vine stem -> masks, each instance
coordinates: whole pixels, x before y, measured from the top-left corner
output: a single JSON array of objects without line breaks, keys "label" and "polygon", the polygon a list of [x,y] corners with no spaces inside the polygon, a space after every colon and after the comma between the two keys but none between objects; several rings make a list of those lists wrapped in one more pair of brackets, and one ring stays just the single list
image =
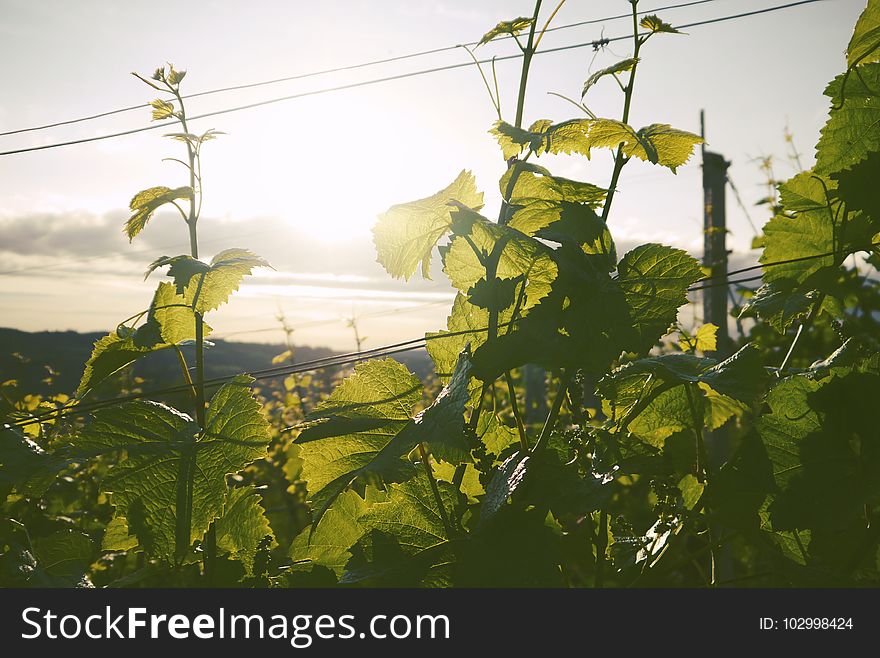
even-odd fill
[{"label": "vine stem", "polygon": [[[708,454],[703,436],[703,417],[698,412],[690,385],[685,385],[685,390],[692,419],[694,433],[696,441],[698,479],[703,482],[708,478],[712,482]],[[722,531],[714,524],[710,522],[709,527],[709,577],[708,582],[710,587],[717,587],[717,565],[715,546],[716,542],[722,547],[719,540]],[[721,561],[726,561],[722,551]]]},{"label": "vine stem", "polygon": [[527,84],[531,60],[535,52],[536,45],[534,40],[538,16],[541,8],[542,0],[536,0],[534,12],[527,43],[523,51],[523,62],[520,80],[516,114],[515,125],[518,128],[522,126],[522,122]]},{"label": "vine stem", "polygon": [[188,365],[182,351],[179,346],[175,344],[174,346],[184,379],[190,388],[194,402],[197,398],[197,393],[195,385],[190,375]]},{"label": "vine stem", "polygon": [[505,371],[504,375],[507,384],[509,397],[511,402],[511,408],[517,427],[519,435],[521,447],[525,455],[529,450],[529,446],[523,422],[518,406],[514,384],[510,371]]},{"label": "vine stem", "polygon": [[[637,10],[638,0],[631,0],[632,10],[634,48],[633,56],[634,62],[628,82],[624,90],[624,105],[621,119],[624,124],[628,124],[632,99],[640,49],[644,41],[638,36],[638,14]],[[602,214],[602,220],[607,223],[611,206],[622,169],[628,160],[623,153],[622,143],[618,148],[615,158],[614,167]]]},{"label": "vine stem", "polygon": [[816,317],[821,306],[824,301],[826,294],[822,292],[814,303],[808,316],[799,326],[784,359],[777,372],[780,377],[791,358],[803,332],[811,326]]},{"label": "vine stem", "polygon": [[428,454],[426,449],[424,443],[419,443],[418,447],[419,453],[435,499],[442,522],[447,534],[447,539],[452,539],[453,535],[452,528],[445,508],[443,504],[438,485],[433,473]]},{"label": "vine stem", "polygon": [[536,454],[545,447],[554,428],[563,402],[566,397],[567,389],[571,379],[571,375],[562,371],[560,385],[551,408],[546,419],[540,435],[534,446],[531,450],[531,454]]},{"label": "vine stem", "polygon": [[[199,258],[197,226],[201,204],[201,183],[199,154],[188,139],[186,143],[191,192],[189,215],[186,221],[189,233],[191,257],[195,259]],[[204,431],[206,426],[205,409],[204,329],[203,314],[195,309],[196,302],[194,300],[193,307],[195,322],[195,379],[192,383],[195,395],[195,414],[198,425]],[[217,551],[215,526],[212,521],[205,536],[204,547],[204,575],[209,584],[213,581],[216,568]],[[178,86],[168,85],[178,102],[180,110],[178,116],[184,135],[189,133],[186,118],[185,106]],[[191,515],[192,497],[192,488],[190,485],[188,504]],[[191,458],[193,471],[195,466],[195,451]],[[201,283],[205,280],[203,274]],[[197,189],[197,177],[199,185]]]}]

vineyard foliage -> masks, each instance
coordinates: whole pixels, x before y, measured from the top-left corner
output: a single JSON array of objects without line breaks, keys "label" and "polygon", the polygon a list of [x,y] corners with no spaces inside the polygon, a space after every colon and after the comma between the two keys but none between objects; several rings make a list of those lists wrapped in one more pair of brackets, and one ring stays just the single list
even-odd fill
[{"label": "vineyard foliage", "polygon": [[[735,348],[715,343],[715,326],[681,327],[677,318],[694,286],[726,285],[682,249],[648,243],[618,254],[611,209],[621,171],[633,157],[674,172],[691,158],[701,138],[663,123],[630,126],[629,116],[645,46],[685,37],[657,16],[640,17],[634,0],[632,55],[586,78],[576,119],[523,123],[526,73],[544,32],[539,14],[500,22],[479,43],[512,34],[524,54],[515,121],[501,119],[501,94],[488,88],[500,118],[491,129],[507,167],[499,182],[500,212],[493,220],[483,214],[485,195],[468,169],[431,197],[393,206],[378,218],[373,234],[378,261],[394,278],[429,277],[435,256],[456,293],[445,328],[426,335],[437,378],[426,385],[391,357],[360,362],[329,390],[302,373],[264,386],[246,374],[219,383],[205,378],[206,316],[227,302],[253,269],[270,265],[247,249],[228,248],[206,263],[198,251],[202,147],[222,132],[190,133],[180,85],[186,73],[169,65],[140,80],[170,99],[152,101],[153,119],[177,119],[188,185],[148,187],[134,196],[124,231],[134,241],[160,207],[178,210],[190,237],[191,253],[156,259],[146,275],[167,268],[149,307],[96,342],[74,397],[27,395],[7,380],[0,403],[0,584],[25,586],[753,586],[880,586],[880,441],[873,406],[880,397],[877,285],[850,256],[867,253],[867,265],[880,265],[880,206],[875,188],[880,167],[880,0],[870,0],[848,45],[846,67],[824,90],[831,110],[816,147],[816,165],[779,185],[779,202],[760,239],[763,282],[734,313],[753,320]],[[147,399],[142,381],[123,377],[133,363],[162,349],[177,353],[185,395],[172,404]],[[613,156],[613,174],[607,185],[562,178],[536,162],[547,154],[599,157]],[[536,421],[523,407],[526,372],[547,372],[546,416]],[[598,117],[589,108],[595,89],[614,82],[622,93],[620,118]],[[83,409],[110,385],[117,400]],[[293,362],[292,348],[277,360]]]}]

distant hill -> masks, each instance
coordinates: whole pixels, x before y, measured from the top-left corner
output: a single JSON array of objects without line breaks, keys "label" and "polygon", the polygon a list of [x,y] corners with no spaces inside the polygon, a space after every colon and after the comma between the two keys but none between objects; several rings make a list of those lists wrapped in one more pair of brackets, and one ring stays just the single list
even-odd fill
[{"label": "distant hill", "polygon": [[[0,382],[15,378],[23,391],[44,393],[55,392],[71,393],[76,389],[83,371],[83,365],[91,353],[94,342],[106,334],[101,333],[55,332],[28,332],[0,327]],[[258,343],[230,342],[216,339],[206,353],[206,377],[220,377],[272,367],[272,358],[285,350],[285,346]],[[164,350],[139,360],[134,366],[133,373],[146,379],[153,387],[179,383],[180,371],[176,356],[172,350]],[[432,371],[432,365],[426,351],[422,350],[393,355],[395,359],[403,363],[415,374],[424,380]],[[296,362],[305,362],[337,354],[327,347],[296,346]],[[50,385],[44,381],[49,373],[47,367],[56,372]],[[190,365],[195,361],[187,354]]]}]

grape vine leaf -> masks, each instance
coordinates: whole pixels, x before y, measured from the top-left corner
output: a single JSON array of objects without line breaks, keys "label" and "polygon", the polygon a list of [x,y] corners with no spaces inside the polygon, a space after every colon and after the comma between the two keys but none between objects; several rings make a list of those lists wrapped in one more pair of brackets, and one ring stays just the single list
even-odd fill
[{"label": "grape vine leaf", "polygon": [[259,546],[267,537],[271,538],[268,547],[273,547],[277,544],[261,503],[261,497],[253,485],[228,490],[222,512],[215,521],[216,543],[218,548],[228,553],[243,564],[247,576],[253,575],[254,560]]},{"label": "grape vine leaf", "polygon": [[784,334],[793,323],[802,318],[806,317],[819,295],[819,290],[811,290],[803,291],[795,288],[791,281],[782,281],[762,285],[742,307],[739,317],[759,317],[777,331]]},{"label": "grape vine leaf", "polygon": [[[169,559],[187,549],[190,543],[202,537],[212,521],[222,513],[226,494],[226,475],[236,472],[265,455],[269,439],[268,424],[250,390],[251,377],[239,376],[219,389],[210,402],[206,415],[206,427],[203,433],[189,416],[163,404],[139,400],[96,411],[93,420],[78,433],[73,445],[82,450],[96,454],[125,452],[127,457],[110,469],[102,484],[116,510],[116,515],[125,517],[128,526],[147,553],[158,558]],[[180,535],[182,527],[186,532],[186,537]]]},{"label": "grape vine leaf", "polygon": [[147,276],[157,268],[169,265],[168,275],[172,277],[177,291],[196,312],[203,314],[217,308],[228,301],[230,295],[237,290],[244,276],[250,275],[255,267],[271,267],[266,261],[246,249],[232,248],[220,252],[214,256],[209,264],[185,255],[173,257],[163,256],[152,262],[147,271]]},{"label": "grape vine leaf", "polygon": [[312,532],[304,531],[295,537],[290,548],[289,555],[295,564],[295,568],[309,568],[316,565],[332,570],[338,579],[342,576],[346,565],[352,557],[350,549],[363,536],[365,529],[357,520],[368,510],[368,504],[356,492],[348,490],[340,494],[326,511],[321,521]]},{"label": "grape vine leaf", "polygon": [[664,335],[676,319],[679,307],[687,303],[687,289],[704,276],[697,261],[683,250],[648,242],[625,254],[618,265],[618,283],[630,308],[631,317],[637,336],[633,349],[640,352],[649,349],[660,336]]},{"label": "grape vine leaf", "polygon": [[137,538],[131,535],[125,517],[121,516],[114,516],[105,528],[101,546],[103,551],[125,551],[133,549],[138,546],[138,542]]},{"label": "grape vine leaf", "polygon": [[652,124],[636,131],[626,123],[610,119],[597,119],[591,121],[586,140],[584,155],[590,158],[590,149],[603,147],[615,149],[619,146],[626,157],[636,157],[642,160],[668,167],[674,174],[678,167],[686,163],[692,154],[695,145],[704,141],[700,137],[691,133],[673,128],[666,124]]},{"label": "grape vine leaf", "polygon": [[466,345],[459,355],[452,376],[432,404],[414,417],[411,431],[417,434],[420,442],[427,443],[435,457],[454,464],[471,461],[469,452],[472,446],[466,441],[463,429],[463,414],[470,399],[469,385],[473,368],[469,345]]},{"label": "grape vine leaf", "polygon": [[402,458],[420,443],[425,442],[436,452],[447,457],[465,449],[461,438],[470,360],[466,350],[461,356],[449,382],[430,406],[413,418],[412,409],[421,399],[421,382],[402,365],[391,359],[369,361],[356,366],[354,374],[347,378],[307,418],[308,422],[296,440],[303,461],[302,478],[307,481],[313,510],[313,521],[316,528],[327,510],[355,478],[371,473],[392,479],[405,479],[413,475],[413,466]]},{"label": "grape vine leaf", "polygon": [[880,0],[868,0],[867,4],[857,22],[847,49],[847,64],[851,67],[859,63],[868,63],[880,60]]},{"label": "grape vine leaf", "polygon": [[[535,130],[536,126],[529,130],[517,127],[502,120],[498,120],[489,131],[497,140],[502,150],[502,155],[506,161],[519,156],[527,146],[539,153],[544,140],[544,135]],[[505,194],[504,188],[501,194]]]},{"label": "grape vine leaf", "polygon": [[170,102],[160,99],[156,99],[149,102],[152,109],[151,116],[153,121],[168,119],[174,115],[174,105]]},{"label": "grape vine leaf", "polygon": [[590,88],[598,82],[602,78],[609,75],[615,75],[632,70],[639,61],[639,58],[628,58],[618,62],[611,66],[602,69],[589,76],[584,84],[582,92],[582,98],[586,95]]},{"label": "grape vine leaf", "polygon": [[486,494],[482,501],[480,512],[480,524],[487,523],[498,513],[523,482],[529,465],[530,457],[517,451],[505,460],[495,471],[486,489]]},{"label": "grape vine leaf", "polygon": [[[550,291],[557,272],[557,268],[548,248],[540,242],[507,226],[496,224],[467,209],[458,208],[454,214],[455,236],[450,246],[443,254],[443,268],[453,286],[463,292],[469,291],[487,276],[483,262],[490,253],[500,253],[495,274],[498,279],[521,279],[516,301],[522,316]],[[459,219],[464,213],[469,217],[467,222]],[[475,254],[473,246],[480,250],[482,257]]]},{"label": "grape vine leaf", "polygon": [[[92,353],[86,363],[76,394],[81,397],[98,384],[139,358],[195,338],[195,315],[184,297],[176,293],[173,285],[162,281],[157,289],[144,324],[135,330],[123,326],[95,342]],[[209,325],[203,324],[205,337],[213,331]]]},{"label": "grape vine leaf", "polygon": [[637,130],[625,123],[612,119],[598,118],[594,119],[574,119],[555,124],[547,120],[538,120],[527,131],[501,122],[497,123],[491,132],[496,137],[506,158],[513,157],[528,147],[539,155],[543,153],[564,154],[579,154],[590,158],[592,148],[622,148],[625,157],[634,157],[667,167],[673,172],[688,161],[696,144],[702,143],[702,138],[691,133],[673,128],[666,124],[652,124]]},{"label": "grape vine leaf", "polygon": [[880,376],[871,372],[853,372],[841,376],[835,375],[820,382],[801,374],[784,380],[772,388],[766,399],[771,411],[759,418],[756,425],[772,463],[774,478],[779,491],[769,509],[772,526],[778,530],[805,529],[839,529],[864,513],[864,506],[880,495],[880,444],[869,411],[880,393]]},{"label": "grape vine leaf", "polygon": [[4,500],[13,489],[25,495],[38,497],[43,494],[53,482],[57,474],[73,462],[73,457],[61,451],[47,451],[17,428],[4,424],[0,424],[0,501]]},{"label": "grape vine leaf", "polygon": [[94,556],[94,546],[87,534],[69,529],[55,532],[48,536],[34,538],[32,543],[35,558],[40,569],[51,577],[59,579],[70,586],[81,582]]},{"label": "grape vine leaf", "polygon": [[817,272],[834,265],[835,237],[835,213],[839,202],[833,202],[827,197],[837,189],[833,181],[819,177],[808,170],[799,174],[779,186],[784,209],[791,215],[777,214],[764,227],[764,249],[759,261],[763,263],[776,263],[763,269],[763,276],[766,283],[789,281],[802,284]]},{"label": "grape vine leaf", "polygon": [[880,152],[872,152],[862,161],[850,168],[836,173],[832,176],[838,183],[838,196],[846,205],[847,210],[851,212],[860,212],[869,217],[873,226],[871,231],[872,235],[880,230],[880,200],[874,188],[875,182],[880,179]]},{"label": "grape vine leaf", "polygon": [[395,205],[380,216],[373,230],[373,238],[377,251],[378,261],[392,277],[409,279],[421,264],[422,277],[430,278],[431,254],[436,242],[451,229],[451,201],[456,201],[464,206],[475,209],[482,207],[484,195],[477,191],[474,176],[468,171],[462,171],[453,183],[430,197],[408,203]]},{"label": "grape vine leaf", "polygon": [[[421,475],[399,484],[390,484],[388,501],[374,503],[359,517],[358,522],[365,532],[356,549],[357,557],[353,559],[341,582],[349,583],[369,580],[373,582],[430,586],[449,585],[451,578],[451,570],[455,563],[450,537],[444,523],[444,515],[439,508],[427,476]],[[453,485],[438,480],[438,491],[447,516],[457,503],[457,493]]]},{"label": "grape vine leaf", "polygon": [[486,44],[498,37],[504,35],[514,36],[529,28],[534,22],[534,18],[519,17],[512,20],[499,22],[495,27],[483,35],[477,45],[478,46]]},{"label": "grape vine leaf", "polygon": [[603,202],[607,194],[607,190],[593,184],[551,175],[546,168],[528,162],[516,161],[508,169],[498,182],[502,196],[513,206],[524,206],[536,201],[583,203],[594,209]]},{"label": "grape vine leaf", "polygon": [[428,340],[426,348],[434,363],[436,375],[443,381],[447,381],[452,375],[460,353],[470,344],[472,352],[485,343],[489,315],[487,310],[471,303],[467,295],[459,292],[454,299],[447,321],[447,331],[433,332],[426,335]]},{"label": "grape vine leaf", "polygon": [[831,97],[833,105],[816,147],[816,172],[821,175],[829,175],[851,167],[867,157],[869,153],[880,150],[880,132],[877,128],[880,117],[880,100],[876,92],[880,85],[880,63],[875,62],[858,66],[858,75],[839,74],[827,87],[825,95]]},{"label": "grape vine leaf", "polygon": [[643,17],[639,23],[640,27],[648,30],[652,33],[664,33],[681,34],[681,32],[669,24],[664,22],[656,15],[652,14]]},{"label": "grape vine leaf", "polygon": [[149,220],[158,208],[166,204],[171,203],[179,199],[192,199],[193,191],[191,187],[186,186],[173,189],[165,186],[156,186],[137,193],[132,199],[129,205],[130,209],[133,213],[126,223],[124,231],[131,242],[143,229]]},{"label": "grape vine leaf", "polygon": [[516,429],[501,422],[495,413],[486,412],[481,414],[478,420],[477,434],[489,454],[499,457],[511,446],[518,443],[518,434]]},{"label": "grape vine leaf", "polygon": [[745,413],[760,395],[766,381],[766,374],[761,364],[758,350],[749,344],[719,364],[713,359],[686,354],[668,354],[640,359],[622,366],[599,381],[598,391],[605,400],[603,406],[609,416],[655,447],[662,447],[666,438],[679,431],[694,427],[694,415],[712,428],[720,426],[732,415]]},{"label": "grape vine leaf", "polygon": [[718,326],[711,323],[707,323],[700,326],[692,335],[686,334],[682,334],[679,340],[679,345],[683,351],[692,351],[692,350],[704,352],[709,351],[715,351],[717,347],[716,335],[717,337]]}]

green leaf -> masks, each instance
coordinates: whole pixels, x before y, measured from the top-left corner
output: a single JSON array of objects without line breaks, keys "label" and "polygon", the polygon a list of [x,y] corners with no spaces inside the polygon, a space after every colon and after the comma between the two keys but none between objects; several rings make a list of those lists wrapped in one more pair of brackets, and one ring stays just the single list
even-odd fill
[{"label": "green leaf", "polygon": [[682,34],[681,32],[662,20],[656,15],[651,14],[642,18],[639,23],[640,27],[650,31],[652,34],[657,33],[663,33]]},{"label": "green leaf", "polygon": [[420,443],[426,443],[441,458],[456,462],[466,460],[468,447],[463,438],[463,412],[468,399],[467,388],[471,366],[468,351],[460,355],[450,380],[430,406],[412,418],[412,409],[421,398],[421,382],[402,365],[390,359],[371,361],[356,366],[354,374],[346,379],[307,417],[312,423],[306,425],[297,440],[303,462],[302,477],[308,483],[315,527],[342,491],[356,478],[370,473],[393,479],[412,475],[412,465],[401,459]]},{"label": "green leaf", "polygon": [[630,125],[611,119],[597,119],[590,122],[589,132],[586,137],[586,148],[584,154],[589,158],[591,148],[607,148],[616,149],[619,145],[626,157],[636,157],[642,160],[667,167],[674,173],[678,167],[686,163],[692,154],[695,146],[703,141],[699,136],[673,128],[666,124],[652,124],[635,131]]},{"label": "green leaf", "polygon": [[639,61],[639,58],[628,58],[618,62],[611,66],[600,70],[594,73],[585,81],[582,92],[582,98],[586,95],[590,88],[598,82],[602,78],[609,75],[615,75],[632,70]]},{"label": "green leaf", "polygon": [[82,579],[90,564],[94,555],[94,547],[90,538],[85,534],[72,530],[61,530],[45,537],[38,537],[33,540],[33,549],[38,565],[42,570],[50,575],[64,580],[70,583],[76,583]]},{"label": "green leaf", "polygon": [[880,438],[877,434],[872,411],[880,394],[880,376],[871,372],[853,372],[844,376],[834,375],[820,382],[803,375],[793,376],[777,384],[767,396],[770,411],[757,420],[757,428],[772,462],[774,478],[779,491],[769,509],[774,530],[811,529],[841,529],[854,519],[863,518],[865,504],[874,504],[880,494]]},{"label": "green leaf", "polygon": [[519,441],[517,430],[513,427],[503,424],[494,413],[485,412],[479,416],[477,430],[477,434],[484,445],[488,453],[499,457],[505,450]]},{"label": "green leaf", "polygon": [[54,481],[57,474],[73,462],[68,456],[62,453],[49,453],[34,441],[26,436],[20,429],[4,424],[0,424],[0,505],[13,489],[25,495],[37,497],[43,494]]},{"label": "green leaf", "polygon": [[823,255],[835,251],[835,215],[836,205],[826,198],[826,189],[830,195],[836,187],[832,180],[821,179],[811,172],[803,172],[781,185],[780,192],[784,209],[795,216],[777,214],[764,227],[764,249],[759,261],[763,263],[774,263],[796,259],[803,259],[764,267],[763,274],[766,283],[786,280],[801,284],[818,271],[833,266],[835,255]]},{"label": "green leaf", "polygon": [[480,513],[480,523],[486,523],[494,517],[503,507],[523,482],[526,475],[530,459],[529,455],[524,455],[519,452],[515,452],[503,462],[495,472],[486,489],[486,494],[482,501]]},{"label": "green leaf", "polygon": [[829,175],[851,167],[865,158],[871,153],[880,150],[880,131],[876,128],[880,122],[880,99],[875,91],[880,88],[880,63],[871,63],[858,66],[858,74],[840,75],[833,80],[825,91],[826,95],[832,98],[832,108],[828,120],[822,130],[816,149],[816,173],[823,175]]},{"label": "green leaf", "polygon": [[414,417],[411,431],[417,435],[419,441],[429,445],[434,456],[447,462],[456,464],[470,461],[469,451],[471,446],[465,441],[463,415],[467,404],[470,398],[469,387],[473,365],[471,361],[469,348],[467,345],[459,355],[451,377],[432,404]]},{"label": "green leaf", "polygon": [[[191,306],[183,296],[176,293],[174,284],[166,282],[160,282],[155,294],[148,313],[147,324],[150,328],[143,331],[153,332],[153,327],[157,327],[162,341],[168,345],[179,344],[186,341],[195,339],[195,328],[196,318]],[[212,332],[212,328],[203,321],[203,335],[207,336]]]},{"label": "green leaf", "polygon": [[171,103],[161,99],[157,99],[150,102],[150,106],[152,107],[152,121],[160,120],[164,120],[174,116],[174,105]]},{"label": "green leaf", "polygon": [[305,426],[296,441],[300,446],[300,456],[303,461],[302,478],[307,482],[315,526],[340,493],[356,478],[367,473],[376,473],[393,477],[404,473],[408,464],[400,459],[417,444],[412,435],[399,436],[412,421],[412,409],[422,398],[421,382],[402,365],[390,358],[357,364],[353,374],[345,379],[306,419],[314,422]]},{"label": "green leaf", "polygon": [[474,176],[468,171],[462,171],[451,185],[437,193],[424,199],[394,206],[380,216],[373,230],[373,236],[379,263],[395,278],[403,277],[408,280],[420,265],[423,278],[430,278],[431,253],[438,240],[451,229],[450,202],[455,201],[467,207],[479,209],[483,202],[483,195],[477,191]]},{"label": "green leaf", "polygon": [[228,490],[222,513],[215,522],[217,548],[227,552],[244,565],[246,575],[253,575],[254,560],[259,546],[268,536],[271,540],[268,547],[273,547],[277,544],[261,503],[261,497],[252,485]]},{"label": "green leaf", "polygon": [[872,222],[871,234],[880,231],[880,195],[876,194],[875,184],[880,178],[880,152],[872,152],[862,161],[850,168],[837,173],[832,177],[838,182],[838,193],[840,200],[846,204],[846,209],[851,212],[860,212],[869,217]]},{"label": "green leaf", "polygon": [[[617,258],[616,246],[607,225],[595,211],[583,204],[570,204],[563,201],[558,207],[558,219],[551,222],[537,232],[536,237],[564,244],[570,243],[576,245],[585,255],[602,257],[594,260],[598,267],[601,262],[603,272],[610,272],[616,268]],[[556,210],[541,209],[536,203],[522,209],[519,213],[533,211],[535,215],[544,215],[539,219],[550,219]],[[526,220],[522,215],[516,214],[511,222],[512,228],[517,219]]]},{"label": "green leaf", "polygon": [[502,153],[505,160],[509,160],[518,156],[528,147],[539,153],[545,137],[539,132],[518,127],[499,119],[489,132],[495,137],[502,149]]},{"label": "green leaf", "polygon": [[683,351],[692,351],[692,350],[704,352],[709,351],[715,351],[717,348],[716,335],[718,330],[718,326],[708,322],[707,324],[701,325],[693,335],[682,334],[679,340],[679,345]]},{"label": "green leaf", "polygon": [[[454,556],[451,550],[451,541],[443,522],[443,516],[437,504],[427,477],[420,475],[400,484],[389,485],[389,499],[372,504],[357,521],[366,532],[358,543],[358,559],[353,561],[342,581],[347,583],[370,580],[379,584],[400,584],[430,586],[450,585]],[[443,481],[437,481],[440,499],[448,515],[457,503],[457,492],[453,486]]]},{"label": "green leaf", "polygon": [[[168,560],[202,537],[212,521],[221,516],[226,495],[226,475],[240,470],[255,460],[265,456],[269,438],[267,422],[249,388],[252,379],[241,376],[223,386],[214,396],[208,408],[204,434],[189,416],[159,403],[137,401],[103,409],[95,413],[93,421],[78,433],[74,445],[80,449],[97,454],[126,452],[127,457],[116,464],[103,480],[102,489],[109,494],[118,516],[123,516],[142,547],[152,556]],[[179,523],[189,528],[188,537],[178,537]]]},{"label": "green leaf", "polygon": [[638,337],[633,349],[640,351],[649,349],[668,329],[676,320],[679,307],[687,303],[687,288],[704,276],[697,261],[683,250],[652,243],[640,246],[627,253],[618,265],[618,282],[629,306],[634,328]]},{"label": "green leaf", "polygon": [[175,70],[173,66],[169,66],[169,72],[167,77],[167,81],[170,85],[175,86],[179,85],[185,76],[186,75],[186,71]]},{"label": "green leaf", "polygon": [[91,355],[87,361],[77,392],[77,396],[81,397],[91,390],[98,384],[138,359],[147,354],[154,352],[157,345],[138,345],[132,337],[121,338],[117,332],[113,332],[95,342]]},{"label": "green leaf", "polygon": [[679,481],[678,487],[681,492],[684,506],[689,510],[693,509],[701,497],[705,488],[705,484],[701,482],[692,474],[688,474]]},{"label": "green leaf", "polygon": [[161,206],[179,199],[193,199],[193,189],[187,186],[172,189],[164,186],[158,186],[143,190],[135,195],[130,202],[130,209],[133,213],[126,223],[124,230],[130,241],[142,231],[156,210]]},{"label": "green leaf", "polygon": [[808,315],[819,294],[819,290],[811,290],[803,291],[795,289],[791,281],[781,281],[762,285],[743,306],[739,317],[759,317],[780,333],[784,334],[792,324]]},{"label": "green leaf", "polygon": [[[195,315],[184,297],[177,295],[172,284],[163,282],[159,284],[150,307],[146,323],[134,331],[115,331],[96,341],[92,352],[86,363],[76,395],[81,397],[100,383],[138,359],[152,353],[195,338]],[[204,336],[210,335],[212,328],[204,323]]]},{"label": "green leaf", "polygon": [[522,282],[520,278],[510,279],[495,279],[488,281],[484,278],[475,283],[467,292],[469,301],[477,307],[489,310],[493,308],[502,309],[508,308],[514,304],[517,289]]},{"label": "green leaf", "polygon": [[590,158],[592,148],[604,148],[615,149],[621,145],[625,157],[634,157],[670,168],[674,172],[690,158],[695,145],[702,142],[701,138],[691,133],[675,129],[665,124],[652,124],[637,131],[627,124],[613,119],[598,118],[594,119],[574,119],[551,125],[549,121],[543,120],[535,123],[529,131],[512,131],[506,128],[496,133],[503,149],[513,152],[517,147],[521,150],[527,145],[539,155],[543,153],[565,154],[576,153]]},{"label": "green leaf", "polygon": [[626,418],[629,423],[629,430],[655,447],[662,447],[665,440],[674,433],[687,429],[695,429],[691,401],[696,406],[697,416],[701,421],[706,420],[711,427],[719,426],[735,413],[739,415],[751,407],[762,391],[766,378],[757,349],[747,345],[725,361],[718,363],[713,359],[686,354],[668,354],[640,359],[618,368],[599,382],[598,391],[607,402],[603,405],[610,416],[621,424]]},{"label": "green leaf", "polygon": [[[515,206],[522,206],[537,201],[545,201],[583,203],[594,209],[603,203],[607,194],[607,190],[593,184],[551,175],[545,168],[530,163],[518,161],[511,166],[500,180],[499,185],[502,196]],[[509,185],[513,180],[513,186]]]},{"label": "green leaf", "polygon": [[121,516],[114,516],[105,528],[104,534],[101,547],[103,551],[125,551],[133,549],[138,546],[138,542],[137,538],[131,535],[125,517]]},{"label": "green leaf", "polygon": [[535,19],[524,17],[519,17],[512,20],[499,22],[496,26],[482,36],[477,46],[483,45],[502,35],[509,35],[513,36],[519,34],[524,30],[528,29],[533,23]]},{"label": "green leaf", "polygon": [[367,504],[354,490],[341,493],[326,511],[319,524],[311,531],[304,531],[295,537],[290,548],[289,555],[294,562],[301,562],[306,566],[316,565],[332,570],[337,578],[341,577],[352,555],[350,550],[364,534],[365,528],[359,524],[358,519],[369,509]]},{"label": "green leaf", "polygon": [[[488,311],[469,302],[466,295],[459,293],[455,297],[447,322],[447,331],[426,334],[427,342],[426,349],[434,364],[436,375],[444,382],[449,381],[458,362],[460,353],[469,345],[473,353],[486,342],[489,317]],[[479,395],[482,383],[473,378],[469,385],[469,393],[472,399]]]},{"label": "green leaf", "polygon": [[[549,293],[557,272],[557,268],[547,247],[542,243],[507,226],[498,225],[475,213],[469,213],[474,221],[467,222],[467,229],[456,227],[456,235],[443,257],[444,270],[453,286],[463,292],[470,290],[486,276],[486,269],[480,257],[474,251],[472,245],[481,252],[483,259],[500,250],[495,276],[500,279],[519,279],[523,281],[517,294],[517,298],[521,297],[520,309],[522,315]],[[458,216],[469,211],[460,208],[454,215]]]},{"label": "green leaf", "polygon": [[148,267],[147,276],[161,266],[170,265],[168,275],[173,278],[177,291],[195,311],[203,314],[217,308],[228,301],[230,295],[237,290],[244,276],[250,275],[255,267],[272,267],[264,260],[246,249],[233,248],[218,252],[211,261],[210,265],[186,255],[158,258]]},{"label": "green leaf", "polygon": [[851,67],[858,63],[868,63],[880,60],[880,0],[869,0],[856,24],[853,35],[847,49],[847,64]]}]

